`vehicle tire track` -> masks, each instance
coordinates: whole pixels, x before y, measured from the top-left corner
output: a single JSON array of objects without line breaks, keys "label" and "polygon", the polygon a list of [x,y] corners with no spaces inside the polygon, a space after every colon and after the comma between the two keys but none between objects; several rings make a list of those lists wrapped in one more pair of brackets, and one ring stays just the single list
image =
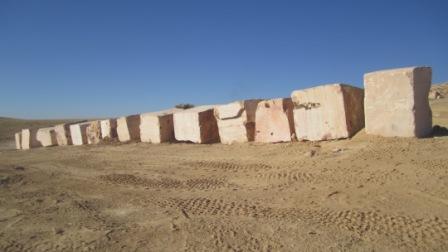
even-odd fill
[{"label": "vehicle tire track", "polygon": [[111,174],[107,175],[102,175],[97,178],[107,183],[123,185],[127,185],[148,187],[152,188],[173,189],[190,189],[188,190],[197,189],[201,190],[216,189],[221,188],[227,186],[226,180],[222,179],[202,178],[196,179],[180,180],[169,178],[164,177],[160,179],[149,179],[140,177],[130,174]]},{"label": "vehicle tire track", "polygon": [[275,172],[258,173],[256,176],[257,179],[261,179],[265,180],[269,182],[302,182],[306,183],[313,182],[319,179],[320,176],[316,174],[303,172],[299,170],[295,169],[296,170],[286,170]]},{"label": "vehicle tire track", "polygon": [[376,211],[342,210],[320,209],[283,208],[261,207],[254,204],[236,202],[232,201],[227,202],[221,199],[197,198],[184,199],[176,198],[171,198],[164,200],[153,198],[147,202],[162,208],[170,208],[179,209],[185,212],[190,216],[221,216],[228,217],[232,216],[258,218],[276,219],[290,221],[290,222],[303,221],[314,223],[330,227],[334,227],[352,232],[362,237],[368,233],[385,236],[402,242],[402,245],[412,247],[421,244],[428,245],[432,243],[442,244],[448,247],[448,220],[437,217],[427,218],[414,218],[409,216],[395,215],[390,215]]},{"label": "vehicle tire track", "polygon": [[276,168],[276,167],[269,165],[260,163],[256,163],[242,164],[225,161],[187,161],[189,162],[184,162],[180,164],[182,165],[192,167],[194,167],[204,169],[215,169],[223,171],[229,171],[233,172],[244,171],[253,171],[268,170]]}]

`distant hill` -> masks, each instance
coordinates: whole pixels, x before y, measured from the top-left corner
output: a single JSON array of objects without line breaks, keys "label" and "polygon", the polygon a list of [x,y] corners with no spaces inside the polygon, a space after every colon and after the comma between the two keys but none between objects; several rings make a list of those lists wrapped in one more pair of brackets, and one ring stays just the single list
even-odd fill
[{"label": "distant hill", "polygon": [[[433,93],[437,92],[444,98],[448,98],[448,82],[444,82],[446,83],[434,84],[432,85],[431,89],[431,93]],[[431,98],[431,95],[430,96]]]},{"label": "distant hill", "polygon": [[69,119],[47,120],[30,120],[10,118],[4,117],[0,117],[0,142],[9,141],[14,140],[14,133],[21,131],[21,129],[26,128],[40,128],[47,127],[62,123],[81,121],[76,119]]}]

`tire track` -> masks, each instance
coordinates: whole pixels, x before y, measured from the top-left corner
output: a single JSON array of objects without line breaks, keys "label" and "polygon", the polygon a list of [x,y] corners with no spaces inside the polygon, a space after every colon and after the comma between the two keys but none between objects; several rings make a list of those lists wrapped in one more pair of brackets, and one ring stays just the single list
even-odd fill
[{"label": "tire track", "polygon": [[285,171],[274,172],[258,173],[256,176],[257,179],[261,179],[265,180],[269,182],[302,182],[306,183],[313,182],[319,179],[320,176],[316,174],[303,172],[299,170],[283,170]]},{"label": "tire track", "polygon": [[352,232],[362,237],[368,233],[384,236],[398,240],[404,246],[414,247],[422,244],[427,245],[437,243],[448,247],[448,220],[437,217],[427,218],[415,218],[408,216],[386,214],[376,211],[340,210],[320,209],[280,208],[262,207],[252,204],[231,201],[227,202],[221,199],[197,198],[184,199],[176,198],[171,198],[164,200],[154,198],[145,200],[139,204],[154,204],[162,208],[169,208],[178,209],[185,212],[190,216],[222,216],[227,217],[236,216],[241,217],[262,218],[283,220],[291,222],[304,221],[330,227],[334,227]]},{"label": "tire track", "polygon": [[149,179],[140,177],[130,174],[111,174],[107,175],[102,175],[97,178],[108,183],[115,184],[124,185],[141,186],[153,188],[172,189],[195,189],[204,190],[221,188],[227,186],[226,181],[223,179],[199,178],[200,179],[189,179],[184,181],[165,177],[158,180],[156,179]]},{"label": "tire track", "polygon": [[198,227],[199,231],[209,234],[211,234],[211,242],[214,247],[212,248],[224,251],[275,251],[279,250],[284,246],[274,239],[270,237],[264,236],[261,234],[256,234],[252,233],[249,229],[236,226],[229,223],[221,223],[220,221],[216,222],[213,222],[208,225],[202,225]]},{"label": "tire track", "polygon": [[231,162],[223,161],[187,161],[189,162],[184,162],[180,164],[184,166],[199,168],[204,169],[215,169],[225,171],[237,172],[240,171],[253,171],[268,170],[276,168],[276,167],[270,165],[259,163],[240,164]]}]

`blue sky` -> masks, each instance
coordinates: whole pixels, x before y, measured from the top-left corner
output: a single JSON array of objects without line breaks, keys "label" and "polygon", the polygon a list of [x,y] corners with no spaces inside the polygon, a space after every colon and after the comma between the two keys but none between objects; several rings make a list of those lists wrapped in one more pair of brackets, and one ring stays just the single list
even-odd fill
[{"label": "blue sky", "polygon": [[370,71],[416,65],[428,65],[433,67],[433,83],[448,81],[448,1],[414,1],[410,0],[396,1],[261,1],[230,0],[224,1],[125,1],[63,0],[45,1],[0,0],[0,116],[27,118],[76,118],[116,116],[164,109],[179,103],[208,104],[223,103],[245,98],[268,98],[289,96],[292,90],[328,83],[341,82],[362,86],[363,74]]}]

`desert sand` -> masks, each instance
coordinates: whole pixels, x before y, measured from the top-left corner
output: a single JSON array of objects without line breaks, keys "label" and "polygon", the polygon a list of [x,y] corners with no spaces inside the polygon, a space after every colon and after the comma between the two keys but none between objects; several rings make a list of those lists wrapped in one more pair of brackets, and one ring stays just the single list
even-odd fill
[{"label": "desert sand", "polygon": [[[389,138],[370,136],[361,131],[351,139],[334,141],[271,144],[253,143],[228,145],[218,144],[157,144],[141,143],[54,147],[34,149],[28,151],[0,150],[0,251],[45,250],[100,251],[351,251],[448,251],[448,135],[440,129],[438,135],[425,139],[405,138]],[[434,124],[448,127],[448,99],[431,100]]]}]

